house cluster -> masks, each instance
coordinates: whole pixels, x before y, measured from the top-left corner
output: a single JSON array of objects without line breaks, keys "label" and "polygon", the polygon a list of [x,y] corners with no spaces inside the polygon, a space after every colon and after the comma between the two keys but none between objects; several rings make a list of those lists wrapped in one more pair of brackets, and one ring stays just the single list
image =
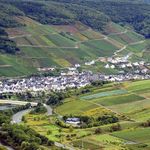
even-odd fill
[{"label": "house cluster", "polygon": [[[33,92],[44,91],[59,91],[64,90],[68,88],[79,88],[84,87],[92,83],[90,82],[92,81],[96,81],[100,80],[109,81],[115,81],[120,82],[135,79],[150,79],[150,71],[147,66],[150,65],[150,64],[147,64],[143,61],[132,63],[128,62],[128,57],[124,57],[122,58],[118,58],[112,59],[114,58],[109,58],[106,60],[110,63],[105,66],[105,67],[109,68],[109,67],[113,68],[121,66],[120,67],[122,68],[127,67],[134,67],[134,70],[131,72],[126,71],[126,72],[122,69],[121,68],[119,73],[120,74],[114,75],[107,75],[99,73],[95,74],[94,74],[90,71],[86,71],[79,73],[77,68],[81,65],[77,64],[73,67],[71,67],[67,68],[67,71],[62,71],[60,75],[61,76],[57,76],[51,77],[52,76],[44,77],[34,77],[18,79],[9,79],[0,81],[0,93],[10,93],[8,92],[16,93],[20,93],[29,91]],[[92,61],[93,62],[88,62],[91,64],[96,63]],[[48,69],[53,70],[53,67]]]},{"label": "house cluster", "polygon": [[136,74],[141,74],[139,73],[144,74],[150,73],[149,67],[148,69],[149,64],[143,61],[136,62],[132,62],[134,63],[128,61],[128,56],[126,56],[124,57],[108,58],[107,61],[107,65],[106,63],[105,68],[117,69],[122,70],[132,70],[132,72]]},{"label": "house cluster", "polygon": [[6,80],[0,81],[0,93],[20,93],[29,91],[33,92],[44,91],[59,91],[64,90],[68,88],[79,88],[84,87],[91,84],[91,81],[108,81],[115,82],[113,81],[120,82],[134,79],[135,80],[139,79],[143,80],[146,79],[150,79],[150,74],[135,74],[130,73],[114,75],[96,74],[94,74],[90,71],[79,73],[76,71],[72,74],[68,75],[68,73],[63,74],[57,77],[33,77],[20,79],[16,79]]},{"label": "house cluster", "polygon": [[54,71],[56,69],[54,68],[48,67],[50,68],[37,68],[37,70],[43,72],[50,71]]},{"label": "house cluster", "polygon": [[103,74],[99,75],[99,79],[104,81],[117,82],[121,82],[131,80],[146,80],[150,79],[150,75],[148,74],[139,74],[125,73],[127,74],[112,75],[101,75]]},{"label": "house cluster", "polygon": [[67,72],[72,72],[72,74],[66,73],[63,74],[63,72],[60,76],[56,77],[34,77],[19,79],[4,80],[0,82],[0,93],[7,93],[11,92],[14,93],[19,93],[29,91],[35,92],[42,91],[59,91],[64,90],[67,88],[78,88],[83,87],[89,84],[90,84],[90,78],[91,74],[92,73],[88,72],[77,73],[77,71],[69,71]]}]

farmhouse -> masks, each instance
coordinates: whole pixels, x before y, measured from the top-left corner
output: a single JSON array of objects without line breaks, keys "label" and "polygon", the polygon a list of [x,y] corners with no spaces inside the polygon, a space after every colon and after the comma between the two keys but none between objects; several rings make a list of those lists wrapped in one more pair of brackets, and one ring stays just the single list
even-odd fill
[{"label": "farmhouse", "polygon": [[78,118],[68,118],[66,121],[67,124],[78,125],[80,124],[80,119]]}]

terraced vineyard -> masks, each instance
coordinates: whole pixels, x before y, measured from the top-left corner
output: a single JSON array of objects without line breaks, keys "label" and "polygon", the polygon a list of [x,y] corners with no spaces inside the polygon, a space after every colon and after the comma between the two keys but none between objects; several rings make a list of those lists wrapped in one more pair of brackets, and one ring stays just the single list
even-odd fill
[{"label": "terraced vineyard", "polygon": [[[106,29],[106,33],[109,33],[108,37],[78,22],[73,26],[69,25],[59,26],[55,26],[43,25],[29,18],[25,17],[20,17],[16,19],[22,23],[26,24],[26,27],[12,28],[7,29],[7,34],[8,32],[10,38],[16,42],[21,51],[17,55],[13,56],[10,55],[0,54],[2,65],[0,65],[0,76],[20,76],[30,74],[37,72],[37,68],[42,67],[55,67],[53,66],[62,67],[67,67],[77,63],[83,64],[84,62],[92,60],[104,56],[111,56],[120,49],[124,48],[124,44],[129,44],[134,42],[138,42],[133,45],[128,46],[125,50],[118,52],[117,55],[122,55],[130,53],[128,52],[132,52],[136,55],[130,59],[135,59],[140,56],[147,59],[148,56],[145,51],[142,51],[147,44],[146,42],[138,43],[139,41],[144,40],[142,36],[132,31],[131,32],[124,28],[112,22]],[[99,69],[97,69],[107,73],[118,72],[114,70],[107,70],[101,65]],[[15,73],[18,67],[18,71],[19,70],[17,74]],[[6,58],[6,60],[3,59]]]}]

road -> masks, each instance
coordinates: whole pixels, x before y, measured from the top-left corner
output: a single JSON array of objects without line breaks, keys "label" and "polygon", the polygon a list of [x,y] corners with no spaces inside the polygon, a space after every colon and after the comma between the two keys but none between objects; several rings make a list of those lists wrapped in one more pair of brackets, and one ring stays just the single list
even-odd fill
[{"label": "road", "polygon": [[16,124],[21,123],[22,119],[23,116],[31,111],[33,109],[25,109],[27,110],[23,110],[18,112],[12,116],[12,121],[11,122],[12,124],[16,123],[18,123]]},{"label": "road", "polygon": [[52,115],[53,112],[52,108],[48,105],[44,104],[44,105],[47,110],[47,114],[48,116]]},{"label": "road", "polygon": [[115,56],[120,52],[124,50],[129,46],[132,45],[141,44],[145,42],[145,40],[141,40],[141,41],[130,43],[126,45],[125,45],[120,49],[113,53],[115,54],[112,56]]},{"label": "road", "polygon": [[[25,114],[29,113],[32,109],[28,109],[21,111],[13,115],[11,123],[13,124],[15,123],[19,124],[22,120],[22,118]],[[3,104],[9,104],[20,105],[24,105],[28,103],[30,103],[25,101],[20,101],[6,100],[0,100],[0,103]],[[64,148],[70,150],[75,150],[75,149],[71,147],[64,144],[62,144],[57,142],[53,143],[55,144],[55,146],[62,148]],[[47,114],[48,116],[52,115],[53,111],[51,107],[48,105],[44,104],[44,106],[45,106],[47,110]],[[38,104],[34,102],[29,102],[31,103],[31,105],[35,106]],[[10,148],[10,149],[7,150],[14,150]]]},{"label": "road", "polygon": [[128,31],[126,28],[125,31],[120,32],[116,33],[112,33],[108,34],[108,36],[113,35],[119,35],[127,33]]},{"label": "road", "polygon": [[0,104],[6,104],[19,105],[26,105],[28,103],[32,104],[30,105],[33,106],[37,106],[37,103],[35,102],[33,102],[21,101],[11,100],[0,100]]}]

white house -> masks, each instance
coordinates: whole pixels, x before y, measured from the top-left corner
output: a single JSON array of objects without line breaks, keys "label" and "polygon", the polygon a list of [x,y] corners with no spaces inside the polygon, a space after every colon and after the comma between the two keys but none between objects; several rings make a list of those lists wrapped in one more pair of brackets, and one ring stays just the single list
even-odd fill
[{"label": "white house", "polygon": [[80,119],[78,118],[68,118],[66,121],[67,124],[78,125],[80,124]]},{"label": "white house", "polygon": [[93,60],[90,62],[85,62],[85,65],[90,66],[90,65],[94,65],[95,63],[95,61]]},{"label": "white house", "polygon": [[108,64],[104,66],[106,67],[104,68],[110,68],[109,64]]}]

